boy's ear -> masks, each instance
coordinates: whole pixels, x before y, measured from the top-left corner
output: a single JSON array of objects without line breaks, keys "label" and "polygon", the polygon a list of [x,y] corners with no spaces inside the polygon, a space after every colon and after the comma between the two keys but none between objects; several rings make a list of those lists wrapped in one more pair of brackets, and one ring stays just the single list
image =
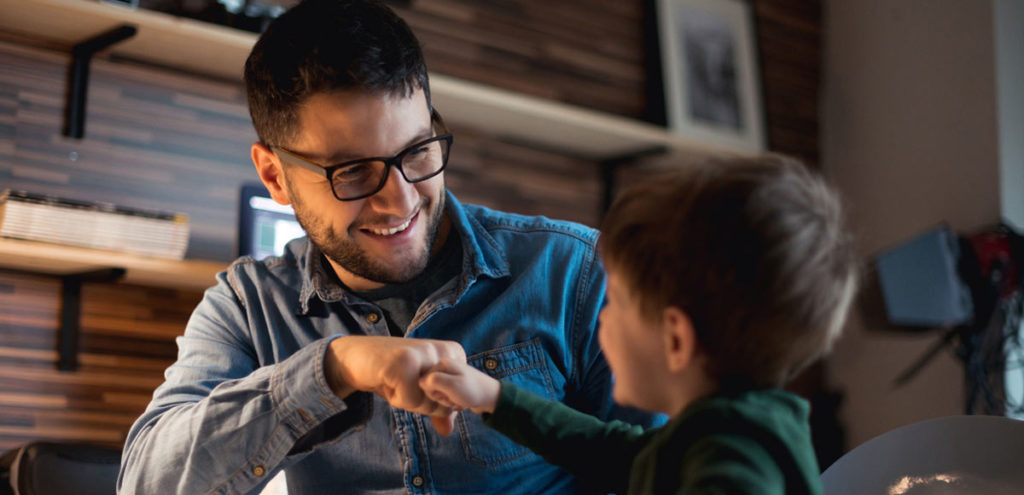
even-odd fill
[{"label": "boy's ear", "polygon": [[697,342],[695,330],[689,317],[682,309],[671,305],[663,311],[662,320],[663,333],[665,340],[666,363],[670,372],[677,373],[685,369],[693,362],[697,347]]},{"label": "boy's ear", "polygon": [[256,142],[251,147],[251,157],[261,180],[274,200],[278,203],[284,205],[292,204],[285,185],[285,179],[281,163],[274,152],[268,147],[262,143]]}]

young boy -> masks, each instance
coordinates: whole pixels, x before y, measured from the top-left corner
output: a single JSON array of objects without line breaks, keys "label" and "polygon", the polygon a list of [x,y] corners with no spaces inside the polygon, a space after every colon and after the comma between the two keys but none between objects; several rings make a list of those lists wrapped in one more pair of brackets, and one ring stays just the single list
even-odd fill
[{"label": "young boy", "polygon": [[615,377],[613,397],[621,404],[672,415],[666,426],[646,431],[620,422],[606,423],[498,380],[466,364],[443,362],[421,379],[421,387],[432,398],[451,407],[482,413],[487,424],[578,476],[588,489],[620,493],[821,494],[818,468],[810,438],[808,402],[778,387],[827,351],[841,330],[856,286],[857,265],[850,240],[842,225],[839,201],[823,181],[793,161],[775,156],[704,163],[634,187],[619,197],[604,221],[599,247],[608,275],[607,305],[600,314],[600,343]]}]

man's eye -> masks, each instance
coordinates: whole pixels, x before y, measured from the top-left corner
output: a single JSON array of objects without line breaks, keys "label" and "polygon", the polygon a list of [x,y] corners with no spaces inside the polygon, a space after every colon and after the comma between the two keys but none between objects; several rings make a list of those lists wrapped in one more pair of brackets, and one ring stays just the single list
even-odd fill
[{"label": "man's eye", "polygon": [[363,180],[372,173],[372,167],[367,164],[355,164],[339,170],[334,174],[335,181],[348,182]]},{"label": "man's eye", "polygon": [[428,153],[432,150],[430,145],[422,145],[410,150],[407,154],[415,156],[421,154]]}]

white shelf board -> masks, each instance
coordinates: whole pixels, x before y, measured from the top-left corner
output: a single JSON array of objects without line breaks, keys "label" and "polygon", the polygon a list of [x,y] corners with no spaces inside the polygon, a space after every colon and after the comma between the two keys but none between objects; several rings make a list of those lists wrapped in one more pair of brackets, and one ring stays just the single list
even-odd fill
[{"label": "white shelf board", "polygon": [[660,127],[627,118],[487,86],[439,74],[431,74],[430,78],[433,104],[446,119],[484,130],[492,135],[596,160],[614,158],[658,148],[688,153],[709,154],[750,150],[729,150],[675,135]]},{"label": "white shelf board", "polygon": [[[496,137],[596,160],[607,159],[662,147],[682,154],[754,153],[755,149],[728,149],[699,140],[676,135],[661,127],[622,117],[491,87],[436,73],[431,76],[432,101],[445,118],[454,124],[470,126]],[[110,53],[168,67],[240,81],[245,60],[258,35],[253,33],[147,10],[135,9],[93,0],[0,0],[0,29],[40,38],[70,46],[125,23],[137,26],[136,36],[108,48]]]},{"label": "white shelf board", "polygon": [[112,47],[108,52],[171,67],[226,78],[241,80],[245,58],[256,38],[250,33],[147,10],[137,9],[91,0],[0,0],[0,29],[64,44],[68,47],[123,24],[131,24],[139,29],[135,36]]}]

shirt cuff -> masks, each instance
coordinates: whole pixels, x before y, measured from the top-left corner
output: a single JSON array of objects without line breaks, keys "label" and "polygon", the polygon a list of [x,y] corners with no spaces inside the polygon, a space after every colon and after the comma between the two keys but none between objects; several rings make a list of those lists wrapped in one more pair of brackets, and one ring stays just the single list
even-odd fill
[{"label": "shirt cuff", "polygon": [[348,412],[345,430],[366,423],[372,413],[372,398],[369,394],[357,392],[344,399],[339,398],[332,392],[324,374],[324,358],[331,341],[342,336],[334,336],[320,340],[315,344],[304,347],[279,365],[271,381],[271,398],[284,423],[288,425],[299,439],[329,419],[343,412]]}]

